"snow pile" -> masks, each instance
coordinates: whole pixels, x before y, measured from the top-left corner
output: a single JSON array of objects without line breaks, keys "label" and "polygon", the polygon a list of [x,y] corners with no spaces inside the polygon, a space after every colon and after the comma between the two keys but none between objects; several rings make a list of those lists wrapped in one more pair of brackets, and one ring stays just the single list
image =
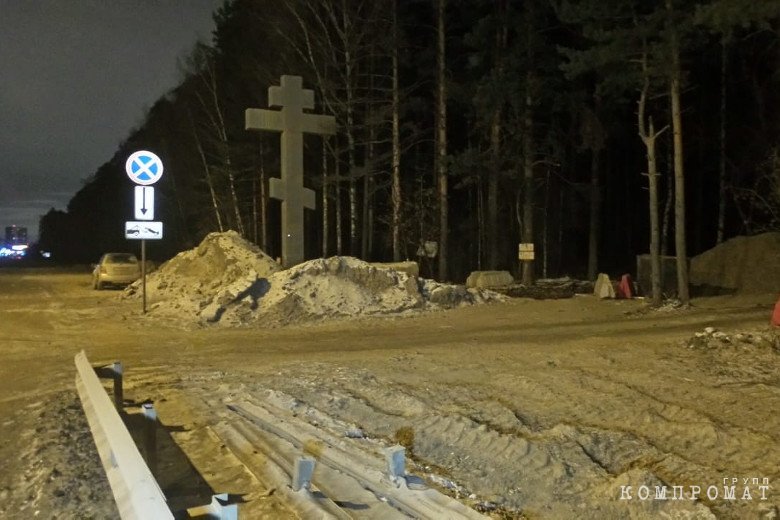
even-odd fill
[{"label": "snow pile", "polygon": [[[184,252],[162,265],[147,281],[148,300],[152,314],[171,316],[200,323],[236,326],[256,323],[265,326],[283,325],[332,317],[350,317],[372,315],[390,315],[501,300],[502,296],[492,292],[445,284],[412,276],[404,272],[375,266],[351,257],[335,257],[311,260],[284,271],[257,247],[243,240],[234,232],[209,234],[196,249]],[[140,292],[140,281],[128,288],[127,294],[137,296]]]},{"label": "snow pile", "polygon": [[710,290],[741,293],[770,293],[780,291],[780,232],[770,232],[752,236],[739,236],[724,242],[692,259],[690,269],[690,284]]},{"label": "snow pile", "polygon": [[[228,231],[223,233],[210,233],[196,248],[180,253],[160,266],[157,270],[147,275],[147,300],[151,307],[174,314],[193,315],[200,313],[204,308],[229,301],[241,291],[252,285],[259,279],[265,279],[282,268],[256,246],[245,240],[235,231]],[[126,288],[125,296],[141,297],[141,279]]]},{"label": "snow pile", "polygon": [[691,349],[746,348],[755,348],[773,350],[780,354],[780,334],[776,331],[772,330],[754,331],[744,331],[730,334],[720,331],[713,327],[706,327],[703,331],[697,332],[693,336],[683,343],[684,346]]}]

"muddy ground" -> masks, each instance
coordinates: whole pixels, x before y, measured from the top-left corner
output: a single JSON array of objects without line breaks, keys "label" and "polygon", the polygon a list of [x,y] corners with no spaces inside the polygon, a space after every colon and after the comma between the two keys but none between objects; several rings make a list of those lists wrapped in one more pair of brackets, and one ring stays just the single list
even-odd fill
[{"label": "muddy ground", "polygon": [[[541,301],[527,299],[407,317],[329,322],[267,330],[260,327],[184,329],[141,314],[138,302],[121,299],[118,291],[92,291],[87,271],[0,269],[0,518],[116,518],[117,514],[74,388],[73,355],[83,349],[94,364],[120,359],[125,365],[127,411],[132,414],[134,403],[153,399],[165,429],[160,441],[160,483],[175,509],[205,503],[212,492],[226,492],[238,503],[241,518],[292,518],[297,514],[271,483],[245,469],[217,434],[231,420],[224,404],[237,398],[283,403],[314,422],[359,428],[373,443],[403,442],[413,456],[409,469],[487,515],[502,518],[777,518],[780,514],[780,353],[767,325],[776,294],[698,298],[690,310],[647,311],[643,301],[600,301],[590,296]],[[684,486],[685,500],[640,500],[639,487],[668,486]],[[738,479],[736,499],[725,498],[723,479]],[[727,340],[707,341],[706,326],[724,332]],[[708,486],[720,487],[717,498],[706,497]],[[703,490],[697,500],[688,499],[696,485]],[[743,479],[748,479],[750,499],[744,498]],[[620,498],[629,485],[632,500]],[[770,488],[759,489],[765,478]]]}]

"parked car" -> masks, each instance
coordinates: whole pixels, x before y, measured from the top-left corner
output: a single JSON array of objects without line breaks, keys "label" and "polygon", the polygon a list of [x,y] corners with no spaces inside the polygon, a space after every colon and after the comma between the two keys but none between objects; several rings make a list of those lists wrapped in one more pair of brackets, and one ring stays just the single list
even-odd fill
[{"label": "parked car", "polygon": [[100,259],[93,271],[93,289],[100,290],[108,285],[121,286],[127,285],[138,279],[141,275],[140,263],[134,254],[127,253],[106,253]]}]

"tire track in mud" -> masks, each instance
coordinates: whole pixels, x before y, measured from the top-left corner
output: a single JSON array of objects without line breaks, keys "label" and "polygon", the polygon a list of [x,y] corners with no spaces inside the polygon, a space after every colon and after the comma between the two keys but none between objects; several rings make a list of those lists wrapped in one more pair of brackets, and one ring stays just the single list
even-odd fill
[{"label": "tire track in mud", "polygon": [[[607,375],[587,373],[593,383],[592,388],[610,395],[621,393],[638,403],[643,402],[642,408],[637,407],[632,415],[622,415],[624,425],[622,429],[664,452],[672,454],[693,464],[706,467],[717,468],[719,460],[739,461],[739,466],[731,469],[743,472],[755,471],[762,468],[767,471],[780,467],[780,458],[767,461],[767,457],[780,442],[780,438],[756,429],[733,424],[716,417],[717,410],[707,411],[677,404],[642,389],[638,385],[619,380]],[[752,455],[745,454],[747,439],[752,446]],[[684,446],[680,445],[680,438],[690,441]]]},{"label": "tire track in mud", "polygon": [[[617,478],[641,468],[666,485],[700,485],[703,489],[710,485],[720,485],[725,477],[758,474],[776,482],[778,478],[777,441],[774,437],[754,428],[746,428],[716,419],[717,409],[709,413],[661,399],[656,394],[641,389],[638,383],[627,383],[610,376],[579,370],[578,401],[583,404],[566,419],[560,407],[548,412],[548,421],[562,420],[575,426],[576,440],[588,454]],[[702,502],[723,518],[759,517],[756,508],[765,505],[754,502],[710,501],[704,496]],[[573,398],[564,391],[557,391],[554,386],[528,382],[525,395],[547,394],[550,398],[546,401],[561,403]],[[635,406],[613,406],[617,402],[635,402]],[[599,395],[608,396],[606,406],[602,404]]]},{"label": "tire track in mud", "polygon": [[[754,503],[670,501],[620,502],[620,486],[704,485],[721,483],[719,468],[690,453],[675,435],[690,441],[700,437],[715,445],[726,436],[754,435],[752,429],[733,430],[695,410],[662,401],[633,382],[625,383],[601,374],[582,371],[577,375],[578,405],[572,409],[571,387],[557,388],[554,382],[526,377],[517,378],[511,393],[494,394],[496,386],[503,386],[499,376],[488,385],[397,384],[362,369],[349,369],[325,363],[289,364],[280,371],[262,377],[219,373],[185,377],[178,386],[201,397],[212,412],[223,399],[241,396],[270,401],[316,426],[338,429],[350,424],[371,436],[392,441],[403,428],[411,429],[414,467],[432,479],[443,478],[462,494],[472,494],[474,500],[497,505],[504,515],[550,518],[569,517],[585,518],[634,517],[710,518],[710,510],[725,518],[757,517]],[[691,427],[702,431],[691,435]]]},{"label": "tire track in mud", "polygon": [[[633,471],[630,475],[612,474],[607,470],[612,461],[602,461],[586,448],[592,444],[591,436],[574,426],[557,423],[545,429],[531,411],[523,411],[530,419],[518,420],[518,412],[480,392],[473,399],[468,388],[437,387],[417,388],[366,377],[358,370],[350,377],[338,376],[329,379],[316,375],[324,373],[320,370],[301,370],[295,379],[288,377],[273,380],[274,387],[289,393],[304,403],[341,420],[358,424],[372,435],[390,438],[401,428],[409,428],[415,433],[412,447],[415,459],[421,467],[431,466],[444,469],[447,475],[469,491],[517,514],[555,518],[572,517],[585,518],[582,508],[585,503],[594,518],[625,516],[626,503],[618,503],[620,478],[662,484],[650,471],[635,470],[627,464],[615,468]],[[709,513],[699,505],[686,503],[645,503],[631,505],[636,509],[655,513],[670,512]],[[623,452],[644,454],[648,451],[637,441],[624,445],[609,432],[604,432]],[[499,429],[484,414],[476,421],[473,412],[486,403],[498,416]],[[398,402],[411,402],[415,405],[402,415],[398,413]]]}]

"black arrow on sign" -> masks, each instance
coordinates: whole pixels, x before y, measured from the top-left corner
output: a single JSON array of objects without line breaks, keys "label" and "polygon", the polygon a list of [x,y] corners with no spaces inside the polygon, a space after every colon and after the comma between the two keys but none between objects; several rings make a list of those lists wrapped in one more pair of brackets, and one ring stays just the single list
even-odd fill
[{"label": "black arrow on sign", "polygon": [[142,206],[141,210],[142,214],[145,214],[147,210],[145,205],[146,199],[146,186],[142,187]]}]

